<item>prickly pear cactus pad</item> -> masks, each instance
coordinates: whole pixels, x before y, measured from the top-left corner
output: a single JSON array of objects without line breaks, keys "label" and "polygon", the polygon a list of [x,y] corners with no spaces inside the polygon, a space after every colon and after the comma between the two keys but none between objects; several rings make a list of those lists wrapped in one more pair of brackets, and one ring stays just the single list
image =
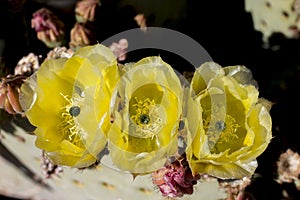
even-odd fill
[{"label": "prickly pear cactus pad", "polygon": [[299,30],[300,24],[299,20],[300,8],[300,0],[269,0],[265,1],[251,0],[245,0],[245,9],[252,14],[253,21],[255,29],[263,34],[263,41],[267,43],[270,36],[274,33],[282,33],[285,37],[290,38],[299,38]]},{"label": "prickly pear cactus pad", "polygon": [[[134,199],[155,200],[164,199],[152,183],[150,175],[144,176],[137,176],[134,180],[131,174],[114,170],[105,166],[99,166],[83,170],[65,167],[63,167],[63,171],[49,179],[45,175],[41,167],[42,163],[41,158],[42,153],[39,149],[34,147],[34,142],[35,138],[31,135],[29,135],[21,128],[15,124],[6,123],[1,131],[4,138],[1,139],[0,148],[1,152],[0,163],[1,168],[0,173],[0,199],[2,194],[3,195],[21,199],[50,200],[72,199],[73,200],[95,200],[99,199],[110,200],[130,200]],[[225,193],[218,188],[218,182],[216,180],[197,184],[194,194],[182,199],[198,200],[213,199],[217,200],[226,197]],[[13,135],[8,132],[6,127],[10,127],[15,130]],[[21,140],[15,138],[22,138]]]}]

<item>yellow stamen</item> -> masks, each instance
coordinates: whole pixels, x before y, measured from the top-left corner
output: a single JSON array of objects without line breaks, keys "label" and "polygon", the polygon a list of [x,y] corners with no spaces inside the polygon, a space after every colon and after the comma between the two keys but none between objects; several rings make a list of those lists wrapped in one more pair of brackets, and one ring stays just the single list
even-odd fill
[{"label": "yellow stamen", "polygon": [[205,112],[204,116],[206,116],[203,123],[204,129],[208,138],[210,148],[215,148],[213,147],[217,144],[227,143],[232,141],[233,140],[238,139],[238,136],[236,132],[238,128],[240,126],[232,116],[228,114],[225,115],[224,120],[216,119],[215,115],[211,113],[210,109],[209,111]]},{"label": "yellow stamen", "polygon": [[[139,100],[135,97],[135,99],[137,103],[132,106],[136,108],[135,112],[137,113],[135,115],[131,116],[131,119],[138,125],[145,124],[143,118],[149,118],[149,114],[150,108],[151,107],[155,105],[155,103],[153,99],[152,101],[148,98],[144,100],[145,101]],[[148,124],[147,122],[146,124]]]},{"label": "yellow stamen", "polygon": [[[75,123],[74,118],[79,115],[78,110],[78,108],[80,113],[80,107],[70,98],[66,95],[61,94],[67,102],[65,106],[61,108],[61,115],[60,113],[61,118],[61,122],[58,124],[57,129],[59,133],[63,135],[65,139],[69,141],[75,145],[81,147],[83,146],[81,138],[83,134],[79,126]],[[76,111],[73,110],[75,109]]]},{"label": "yellow stamen", "polygon": [[144,138],[153,137],[158,134],[163,125],[163,121],[159,115],[160,109],[155,103],[153,99],[151,100],[147,98],[143,100],[138,100],[135,96],[136,103],[131,106],[135,108],[132,117],[131,115],[131,119],[134,123],[131,124],[132,131],[131,132],[133,136],[140,138]]}]

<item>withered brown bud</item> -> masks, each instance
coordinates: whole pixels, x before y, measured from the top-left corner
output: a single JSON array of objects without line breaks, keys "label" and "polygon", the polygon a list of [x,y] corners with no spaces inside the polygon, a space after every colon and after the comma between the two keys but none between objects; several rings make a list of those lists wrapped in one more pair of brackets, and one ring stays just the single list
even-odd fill
[{"label": "withered brown bud", "polygon": [[280,184],[281,183],[285,182],[290,183],[294,182],[299,190],[300,188],[299,182],[300,170],[300,157],[298,153],[293,151],[290,149],[287,150],[287,151],[281,154],[277,163],[277,167],[278,176],[277,180]]},{"label": "withered brown bud", "polygon": [[65,47],[55,47],[55,48],[49,51],[47,55],[46,60],[49,59],[56,59],[64,57],[66,58],[70,58],[73,54],[74,53],[72,49],[68,49]]},{"label": "withered brown bud", "polygon": [[26,77],[27,76],[19,75],[8,75],[7,77],[3,78],[1,78],[0,87],[0,109],[4,110],[10,114],[22,114],[23,112],[19,99],[20,87],[25,79]]},{"label": "withered brown bud", "polygon": [[25,56],[18,61],[17,65],[14,70],[14,74],[17,75],[26,75],[28,76],[34,73],[40,67],[39,60],[38,56],[33,53],[30,53],[26,56]]},{"label": "withered brown bud", "polygon": [[82,47],[89,45],[95,44],[95,33],[91,28],[93,27],[88,27],[83,24],[77,23],[75,23],[75,24],[71,31],[70,36],[70,40],[69,44],[70,48],[74,50],[74,51]]},{"label": "withered brown bud", "polygon": [[82,1],[78,1],[75,8],[75,15],[77,22],[82,23],[91,22],[95,20],[95,16],[97,7],[99,7],[101,4],[99,0],[80,0]]},{"label": "withered brown bud", "polygon": [[139,27],[140,27],[141,30],[145,32],[147,31],[147,19],[144,14],[137,14],[134,18],[134,19]]}]

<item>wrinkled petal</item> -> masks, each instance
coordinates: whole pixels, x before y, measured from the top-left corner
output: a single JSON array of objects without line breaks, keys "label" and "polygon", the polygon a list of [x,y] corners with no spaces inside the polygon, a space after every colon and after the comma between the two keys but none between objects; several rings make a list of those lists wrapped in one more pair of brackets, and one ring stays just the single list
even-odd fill
[{"label": "wrinkled petal", "polygon": [[271,103],[263,98],[258,98],[259,94],[255,80],[254,81],[250,70],[243,66],[231,66],[223,68],[217,64],[212,62],[208,62],[197,68],[191,83],[194,102],[199,107],[200,117],[192,122],[195,111],[195,105],[188,103],[187,114],[187,122],[194,126],[188,127],[189,134],[196,133],[195,137],[188,137],[189,140],[193,138],[186,150],[188,160],[193,174],[206,173],[213,176],[224,179],[231,178],[241,178],[247,176],[251,176],[254,172],[257,166],[256,158],[266,149],[272,137],[271,130],[272,123],[269,111],[271,107]]},{"label": "wrinkled petal", "polygon": [[158,57],[148,57],[132,65],[122,77],[116,88],[112,102],[112,114],[114,121],[108,135],[110,152],[113,163],[119,168],[134,173],[147,173],[156,170],[164,165],[168,157],[173,155],[177,150],[177,133],[182,109],[182,88],[179,80],[172,68]]},{"label": "wrinkled petal", "polygon": [[[46,60],[35,74],[31,76],[21,89],[20,101],[26,116],[33,125],[37,127],[34,132],[37,137],[36,142],[36,146],[46,151],[46,154],[55,164],[76,167],[87,167],[96,162],[98,154],[103,150],[107,142],[106,135],[110,125],[110,117],[108,113],[110,104],[111,92],[119,78],[119,69],[112,52],[108,48],[101,45],[95,45],[82,48],[74,53],[72,57],[68,58],[50,59]],[[107,74],[114,74],[115,81],[107,81]]]}]

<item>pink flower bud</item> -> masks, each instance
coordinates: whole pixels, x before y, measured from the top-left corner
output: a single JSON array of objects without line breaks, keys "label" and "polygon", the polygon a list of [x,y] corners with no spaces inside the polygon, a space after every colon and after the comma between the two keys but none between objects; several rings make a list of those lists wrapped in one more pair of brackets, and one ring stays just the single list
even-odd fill
[{"label": "pink flower bud", "polygon": [[192,194],[193,192],[193,186],[198,183],[197,182],[197,180],[201,179],[199,175],[193,176],[188,164],[185,159],[180,160],[176,161],[175,162],[168,166],[162,168],[152,173],[152,178],[153,182],[160,190],[163,196],[174,198],[177,197],[181,197],[185,194]]},{"label": "pink flower bud", "polygon": [[34,28],[37,33],[37,36],[39,40],[43,41],[46,45],[47,47],[51,48],[56,47],[61,45],[64,38],[64,24],[54,13],[49,10],[45,8],[42,8],[33,13],[33,17],[31,21],[31,27]]}]

